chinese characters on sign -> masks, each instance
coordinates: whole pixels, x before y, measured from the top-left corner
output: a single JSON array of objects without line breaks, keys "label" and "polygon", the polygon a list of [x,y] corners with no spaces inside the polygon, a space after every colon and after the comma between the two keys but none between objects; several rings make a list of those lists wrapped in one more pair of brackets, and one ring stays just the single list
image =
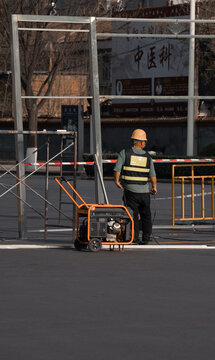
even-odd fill
[{"label": "chinese characters on sign", "polygon": [[[170,7],[147,8],[148,14],[146,18],[157,18],[156,22],[152,22],[146,21],[144,16],[138,21],[132,22],[132,20],[120,25],[113,23],[113,31],[117,33],[134,34],[134,37],[114,37],[112,40],[113,51],[114,55],[112,59],[112,74],[113,94],[120,96],[134,96],[134,98],[121,99],[117,98],[113,100],[113,105],[114,113],[120,116],[128,116],[161,115],[161,116],[178,114],[185,115],[187,110],[187,102],[182,99],[171,99],[167,97],[188,95],[188,74],[189,52],[189,40],[185,39],[155,36],[159,34],[171,34],[175,33],[171,22],[168,23],[168,18],[188,18],[190,14],[180,14],[178,5]],[[183,24],[183,33],[185,34],[189,31],[189,27]],[[139,34],[152,34],[152,37],[140,37]],[[165,23],[159,22],[159,18],[166,18]],[[141,95],[146,98],[139,98]]]},{"label": "chinese characters on sign", "polygon": [[139,46],[138,44],[137,52],[134,56],[135,63],[136,61],[138,65],[138,71],[139,73],[139,68],[140,62],[144,53],[143,53],[142,49],[141,51]]},{"label": "chinese characters on sign", "polygon": [[[171,46],[168,42],[168,45],[163,45],[159,48],[158,46],[158,54],[156,58],[156,46],[153,46],[148,49],[146,53],[147,58],[146,62],[147,66],[147,69],[157,68],[160,64],[163,68],[166,62],[169,70],[170,69],[171,53]],[[138,72],[142,69],[143,71],[144,67],[144,52],[140,47],[138,44],[137,50],[134,56],[134,60],[137,64]]]}]

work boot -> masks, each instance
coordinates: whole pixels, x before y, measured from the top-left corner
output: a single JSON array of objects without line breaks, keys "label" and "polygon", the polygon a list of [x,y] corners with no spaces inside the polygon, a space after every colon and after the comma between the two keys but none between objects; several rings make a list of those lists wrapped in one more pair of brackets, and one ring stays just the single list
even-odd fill
[{"label": "work boot", "polygon": [[141,245],[146,245],[151,241],[152,241],[151,237],[150,236],[146,236],[146,235],[141,239],[139,239],[138,244]]},{"label": "work boot", "polygon": [[148,243],[148,241],[144,241],[141,239],[138,243],[138,245],[147,245]]}]

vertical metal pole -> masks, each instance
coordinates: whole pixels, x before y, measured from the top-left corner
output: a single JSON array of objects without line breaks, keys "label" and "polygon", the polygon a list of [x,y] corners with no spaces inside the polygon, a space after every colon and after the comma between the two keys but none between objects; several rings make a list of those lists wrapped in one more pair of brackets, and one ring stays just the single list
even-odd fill
[{"label": "vertical metal pole", "polygon": [[[17,177],[21,180],[25,178],[25,167],[24,162],[21,161],[24,159],[24,138],[22,133],[23,131],[22,110],[21,87],[20,59],[19,50],[18,24],[17,16],[12,14],[11,19],[11,35],[12,41],[11,45],[12,67],[13,92],[14,110],[15,124],[15,128],[19,133],[15,137],[16,158],[17,166]],[[20,183],[17,187],[18,187],[18,195],[22,201],[18,200],[18,226],[19,238],[22,239],[26,238],[27,233],[26,228],[27,230],[26,204],[25,206],[26,198],[26,190],[24,184]]]},{"label": "vertical metal pole", "polygon": [[[48,203],[46,200],[45,205],[45,218],[44,235],[44,240],[48,239],[47,238],[47,234],[48,220]],[[47,162],[46,167],[46,172],[45,189],[45,199],[48,200],[48,196],[49,178],[49,165]],[[49,160],[50,150],[50,138],[48,134],[47,139],[47,155],[46,162],[50,161]]]},{"label": "vertical metal pole", "polygon": [[202,217],[204,220],[205,216],[205,206],[204,195],[205,197],[204,192],[204,187],[205,189],[204,184],[204,177],[202,177],[201,189],[202,195],[201,199],[202,211]]},{"label": "vertical metal pole", "polygon": [[211,205],[212,217],[214,220],[214,176],[212,176],[211,183]]},{"label": "vertical metal pole", "polygon": [[184,219],[185,213],[185,205],[184,198],[185,200],[184,195],[185,195],[184,188],[184,178],[182,178],[181,181],[181,209],[182,219]]},{"label": "vertical metal pole", "polygon": [[[194,100],[189,98],[188,103],[188,109],[187,130],[187,155],[189,156],[193,156],[194,150]],[[195,82],[195,39],[196,38],[192,37],[190,38],[189,53],[189,75],[188,92],[188,96],[194,96]],[[195,35],[195,22],[191,22],[195,20],[195,0],[190,0],[190,35],[192,36]]]},{"label": "vertical metal pole", "polygon": [[194,191],[194,167],[195,166],[191,165],[191,174],[192,172],[191,181],[191,194],[192,196],[191,201],[191,205],[192,219],[194,219],[195,215],[195,211],[194,196],[195,192]]},{"label": "vertical metal pole", "polygon": [[94,147],[93,143],[94,145],[93,136],[93,128],[92,119],[92,115],[90,115],[90,154],[93,154],[94,152]]},{"label": "vertical metal pole", "polygon": [[175,223],[175,165],[172,165],[172,224],[174,227]]},{"label": "vertical metal pole", "polygon": [[[77,135],[78,147],[77,157],[77,161],[83,161],[84,145],[84,126],[83,111],[83,107],[84,106],[80,105],[78,107],[78,131]],[[79,173],[82,172],[83,168],[83,165],[79,166]]]},{"label": "vertical metal pole", "polygon": [[[98,63],[97,48],[96,25],[96,21],[95,17],[91,17],[90,28],[90,58],[91,72],[90,70],[91,78],[91,82],[93,99],[92,104],[92,114],[93,132],[94,148],[94,152],[97,156],[98,161],[103,177],[102,160],[102,153],[101,130],[100,113],[99,90],[99,86]],[[105,202],[102,188],[99,176],[97,167],[95,165],[95,183],[96,203],[101,204]]]},{"label": "vertical metal pole", "polygon": [[[63,161],[63,135],[61,135],[60,138],[60,152],[61,150],[60,159],[60,181],[62,184],[62,178],[61,180],[63,173],[62,169],[63,169],[62,165]],[[62,189],[60,186],[59,192],[60,190],[59,197],[59,215],[58,220],[60,225],[61,219],[61,215],[62,199]]]},{"label": "vertical metal pole", "polygon": [[[76,187],[77,165],[77,132],[75,132],[74,145],[74,165],[73,182],[73,186],[76,191]],[[76,236],[76,228],[77,224],[76,219],[76,206],[74,202],[73,203],[73,242],[75,242]],[[76,194],[73,190],[73,197],[75,201],[76,199]]]}]

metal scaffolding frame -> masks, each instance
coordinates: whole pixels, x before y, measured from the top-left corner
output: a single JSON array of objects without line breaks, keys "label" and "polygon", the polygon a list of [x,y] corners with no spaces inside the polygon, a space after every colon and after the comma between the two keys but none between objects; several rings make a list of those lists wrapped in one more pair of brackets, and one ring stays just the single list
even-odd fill
[{"label": "metal scaffolding frame", "polygon": [[[149,18],[145,19],[135,18],[114,18],[92,17],[55,16],[29,15],[12,15],[11,22],[12,48],[12,61],[13,89],[15,117],[15,128],[18,132],[16,136],[16,158],[19,165],[17,166],[18,170],[17,175],[20,180],[25,179],[25,170],[23,162],[21,161],[24,157],[23,130],[22,115],[22,99],[27,98],[55,98],[59,99],[74,98],[80,99],[88,98],[92,98],[93,131],[94,145],[94,153],[96,154],[98,165],[102,176],[102,146],[101,133],[100,110],[100,99],[164,99],[173,99],[180,100],[184,99],[188,101],[187,140],[187,155],[193,155],[194,141],[194,101],[200,99],[215,99],[215,96],[194,96],[194,77],[195,39],[200,38],[214,39],[215,35],[195,35],[195,24],[206,23],[214,24],[215,20],[201,19],[202,20],[195,19],[195,0],[191,0],[190,5],[190,19]],[[189,39],[190,43],[189,50],[189,73],[188,96],[131,96],[99,95],[99,88],[98,61],[97,46],[97,39],[101,37],[157,38]],[[18,22],[41,22],[69,24],[89,24],[89,30],[84,30],[89,33],[90,44],[89,48],[91,69],[90,74],[91,76],[92,94],[85,96],[22,96],[21,91],[20,63],[18,31],[41,31],[41,28],[18,27]],[[174,24],[187,23],[190,25],[190,34],[136,34],[114,33],[97,33],[96,28],[96,23],[101,21],[118,22],[134,22],[157,23],[170,23]],[[19,185],[19,195],[23,200],[20,204],[19,213],[22,219],[21,226],[19,230],[20,237],[25,237],[26,220],[25,205],[25,200],[26,196],[24,187],[21,182]],[[103,190],[98,170],[95,175],[96,197],[96,203],[105,203]],[[51,31],[68,31],[68,29],[51,29]],[[75,31],[80,32],[77,28]],[[69,31],[74,32],[74,29]]]},{"label": "metal scaffolding frame", "polygon": [[[15,15],[11,15],[11,31],[12,67],[13,89],[15,128],[17,130],[16,139],[16,159],[18,164],[17,169],[17,176],[20,180],[18,187],[18,196],[23,200],[18,203],[18,216],[21,220],[19,223],[19,237],[23,239],[26,237],[26,208],[25,204],[26,200],[26,192],[24,184],[22,182],[25,178],[25,167],[22,161],[24,157],[24,143],[23,132],[22,109],[22,99],[26,97],[21,94],[21,76],[20,65],[19,42],[18,31],[35,31],[35,28],[28,28],[18,27],[18,22],[38,22],[61,23],[89,24],[90,42],[89,53],[90,51],[91,76],[92,92],[93,96],[59,96],[58,98],[88,98],[92,99],[93,128],[94,136],[94,152],[97,156],[99,166],[102,174],[102,157],[101,134],[100,112],[99,97],[99,84],[98,67],[97,50],[96,27],[96,21],[95,17],[63,17],[47,16]],[[102,185],[100,179],[98,170],[96,169],[95,174],[96,196],[96,203],[105,203]],[[41,98],[56,98],[52,96],[49,97],[41,96]],[[29,98],[38,98],[33,96],[26,96]]]},{"label": "metal scaffolding frame", "polygon": [[[7,185],[0,183],[0,186],[7,190],[0,194],[0,199],[7,194],[10,193],[17,197],[18,201],[18,210],[23,206],[26,212],[26,205],[33,210],[41,217],[45,219],[44,228],[44,234],[46,240],[47,232],[48,220],[47,216],[48,210],[48,205],[58,211],[58,213],[70,220],[72,220],[69,216],[62,212],[60,207],[58,208],[48,200],[48,179],[49,173],[48,166],[54,159],[73,146],[77,149],[77,133],[70,131],[61,130],[53,131],[24,131],[22,132],[14,130],[0,130],[0,134],[11,134],[16,135],[33,134],[37,133],[47,136],[47,142],[45,143],[47,150],[47,157],[46,162],[40,163],[36,169],[25,176],[21,179],[11,171],[18,168],[21,166],[25,166],[27,160],[31,155],[31,154],[24,158],[18,163],[9,169],[0,164],[0,168],[1,168],[5,171],[0,177],[3,178],[7,174],[9,174],[18,181],[13,185]],[[61,137],[67,135],[73,136],[74,140],[70,144],[63,148],[56,154],[49,159],[49,151],[50,135],[60,135]],[[45,202],[45,217],[29,204],[26,200],[26,196],[23,197],[18,190],[18,196],[12,190],[17,187],[18,189],[21,185],[24,189],[24,194],[26,195],[26,187],[29,190]],[[45,197],[43,196],[26,183],[25,180],[26,180],[39,171],[39,170],[44,167],[46,168],[46,176]],[[18,221],[19,238],[24,239],[27,237],[27,222],[18,211]],[[76,166],[76,160],[75,158],[74,169]],[[60,165],[61,170],[62,168],[62,161]],[[44,147],[43,144],[40,149]],[[74,174],[74,179],[76,177]]]}]

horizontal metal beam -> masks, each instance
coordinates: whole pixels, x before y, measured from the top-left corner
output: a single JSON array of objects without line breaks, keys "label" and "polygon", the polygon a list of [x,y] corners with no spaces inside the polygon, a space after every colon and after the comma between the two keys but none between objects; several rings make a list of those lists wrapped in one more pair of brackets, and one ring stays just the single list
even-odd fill
[{"label": "horizontal metal beam", "polygon": [[[177,34],[137,34],[117,33],[97,33],[96,36],[99,37],[116,37],[137,38],[175,38],[188,39],[192,38],[205,39],[214,39],[215,35],[195,35],[183,34],[185,35]],[[47,29],[35,28],[31,28],[25,27],[27,28],[18,28],[18,30],[23,31],[35,31],[54,32],[58,32],[85,33],[89,33],[89,30],[78,30],[70,29]]]},{"label": "horizontal metal beam", "polygon": [[152,95],[140,96],[130,96],[124,95],[119,96],[115,95],[102,95],[101,94],[100,99],[115,99],[126,100],[131,99],[136,100],[151,99],[156,100],[167,99],[186,100],[190,99],[193,100],[202,100],[200,99],[209,100],[214,100],[215,98],[215,96],[156,96]]},{"label": "horizontal metal beam", "polygon": [[85,30],[77,29],[78,30],[72,29],[57,29],[41,28],[31,28],[27,27],[23,28],[24,27],[19,27],[18,30],[23,31],[36,31],[53,32],[73,32],[77,33],[75,32],[85,33],[89,33],[89,30]]},{"label": "horizontal metal beam", "polygon": [[118,33],[97,33],[97,37],[116,37],[135,38],[163,38],[186,39],[196,38],[201,39],[215,39],[215,35],[195,35],[183,34],[185,35],[177,34],[136,34]]},{"label": "horizontal metal beam", "polygon": [[94,97],[90,96],[44,96],[40,95],[42,96],[21,96],[21,98],[26,99],[91,99]]},{"label": "horizontal metal beam", "polygon": [[73,135],[76,133],[73,131],[69,131],[61,129],[54,131],[48,131],[44,129],[43,131],[30,131],[26,130],[22,131],[12,130],[0,130],[0,134],[28,134],[51,135]]},{"label": "horizontal metal beam", "polygon": [[181,19],[163,18],[118,18],[100,17],[96,17],[97,22],[98,21],[113,22],[130,22],[128,23],[135,22],[146,22],[153,23],[151,22],[162,23],[188,23],[192,22],[199,23],[215,23],[215,19],[202,19],[190,20],[189,18],[185,19]]},{"label": "horizontal metal beam", "polygon": [[[155,100],[160,99],[168,99],[187,100],[191,99],[194,100],[198,100],[202,99],[207,100],[214,100],[215,96],[164,96],[158,96],[150,95],[140,96],[126,95],[122,96],[116,95],[99,95],[100,99],[119,99],[123,100],[131,99],[136,100],[151,99]],[[22,96],[23,100],[24,98],[33,99],[40,99],[38,98],[45,99],[93,99],[93,97],[91,96]]]},{"label": "horizontal metal beam", "polygon": [[90,23],[90,17],[74,16],[59,16],[39,15],[29,15],[13,14],[15,15],[11,15],[16,18],[16,21],[32,22],[36,22],[41,23],[39,22],[56,23],[73,23],[82,24]]}]

